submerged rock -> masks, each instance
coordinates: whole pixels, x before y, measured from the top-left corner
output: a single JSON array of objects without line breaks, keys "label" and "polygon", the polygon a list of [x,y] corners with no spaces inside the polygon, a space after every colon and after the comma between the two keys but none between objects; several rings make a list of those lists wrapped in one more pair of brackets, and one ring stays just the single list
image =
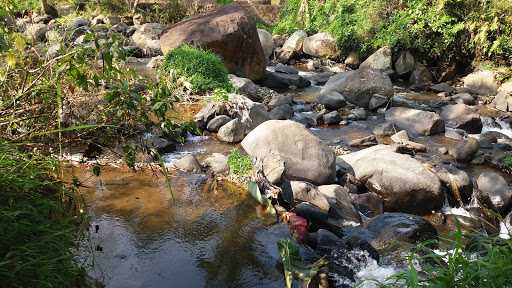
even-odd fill
[{"label": "submerged rock", "polygon": [[426,220],[419,216],[402,213],[384,213],[370,220],[366,226],[366,229],[372,234],[372,238],[370,244],[378,250],[394,244],[400,244],[400,242],[413,243],[411,244],[420,243],[429,240],[437,240],[438,235],[434,226]]},{"label": "submerged rock", "polygon": [[292,180],[302,180],[318,184],[328,184],[334,182],[335,178],[335,159],[334,152],[328,147],[321,142],[319,138],[314,135],[302,125],[296,122],[288,120],[271,120],[263,123],[249,133],[242,142],[242,146],[249,155],[254,158],[261,159],[271,155],[276,155],[282,159],[285,163],[286,171],[285,175]]},{"label": "submerged rock", "polygon": [[379,145],[359,151],[338,157],[337,164],[343,167],[366,185],[368,189],[382,197],[385,211],[396,211],[423,215],[441,208],[444,202],[444,194],[441,188],[441,184],[437,176],[417,160],[408,155],[401,154],[394,152],[394,147],[383,145]]}]

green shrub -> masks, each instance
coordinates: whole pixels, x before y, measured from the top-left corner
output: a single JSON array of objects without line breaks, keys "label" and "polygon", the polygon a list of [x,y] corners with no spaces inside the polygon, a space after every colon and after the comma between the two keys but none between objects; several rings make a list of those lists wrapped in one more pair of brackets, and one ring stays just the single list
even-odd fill
[{"label": "green shrub", "polygon": [[52,177],[57,171],[56,163],[34,153],[23,153],[4,141],[0,141],[0,186],[2,190],[0,194],[0,231],[0,279],[2,279],[1,287],[84,287],[79,285],[84,272],[74,263],[72,250],[76,245],[76,241],[79,231],[79,203],[74,200],[75,195],[72,190],[68,190],[58,181]]},{"label": "green shrub", "polygon": [[[393,277],[399,283],[405,284],[405,286],[396,284],[390,285],[383,285],[380,287],[429,287],[452,288],[481,287],[509,287],[512,280],[512,266],[510,260],[512,256],[512,240],[506,240],[499,238],[477,235],[466,235],[466,238],[459,230],[453,233],[454,240],[450,241],[450,246],[446,247],[445,256],[430,250],[424,251],[421,256],[414,254],[409,257],[409,268],[404,272],[400,273]],[[418,264],[422,266],[421,272],[416,268]]]},{"label": "green shrub", "polygon": [[235,149],[231,151],[231,152],[228,156],[228,163],[229,169],[231,174],[239,176],[246,176],[250,174],[252,172],[253,168],[253,164],[251,159],[248,155],[244,155],[237,149]]},{"label": "green shrub", "polygon": [[480,58],[493,58],[510,62],[512,58],[512,2],[496,0],[342,0],[324,0],[322,5],[319,0],[289,0],[287,5],[282,11],[279,22],[273,31],[277,33],[289,33],[299,29],[312,33],[321,31],[331,33],[337,40],[342,51],[347,53],[351,50],[357,50],[364,56],[383,46],[416,50],[428,60],[437,61],[467,60],[468,56],[474,56]]},{"label": "green shrub", "polygon": [[172,75],[168,81],[176,82],[179,78],[189,83],[191,91],[195,93],[202,93],[219,89],[223,89],[230,92],[233,88],[228,77],[228,72],[221,59],[213,53],[202,49],[185,45],[178,48],[171,50],[165,57],[162,67],[162,73],[164,76]]}]

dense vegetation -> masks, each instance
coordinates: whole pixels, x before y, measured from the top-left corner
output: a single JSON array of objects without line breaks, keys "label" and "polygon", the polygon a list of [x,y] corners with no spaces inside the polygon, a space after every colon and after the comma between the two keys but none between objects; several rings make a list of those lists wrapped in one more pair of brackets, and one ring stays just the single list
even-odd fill
[{"label": "dense vegetation", "polygon": [[468,56],[480,58],[512,62],[512,2],[499,0],[353,0],[289,0],[274,31],[278,33],[288,33],[300,29],[310,32],[330,32],[337,40],[340,47],[346,53],[355,50],[365,55],[385,45],[398,49],[411,49],[428,60],[458,61],[466,59]]},{"label": "dense vegetation", "polygon": [[1,231],[0,244],[0,276],[2,287],[69,287],[73,282],[78,288],[83,279],[83,271],[77,266],[73,260],[72,248],[76,245],[75,241],[82,217],[80,211],[80,200],[72,187],[67,188],[55,178],[58,171],[56,163],[45,158],[36,153],[21,152],[14,146],[0,141],[0,186],[2,190],[0,194],[0,227]]}]

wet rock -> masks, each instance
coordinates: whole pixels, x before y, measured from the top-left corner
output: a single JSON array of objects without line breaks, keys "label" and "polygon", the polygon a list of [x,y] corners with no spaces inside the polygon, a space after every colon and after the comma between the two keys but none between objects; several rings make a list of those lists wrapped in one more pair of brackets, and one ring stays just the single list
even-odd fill
[{"label": "wet rock", "polygon": [[173,165],[178,169],[187,172],[196,172],[196,173],[201,171],[201,167],[199,163],[196,158],[192,155],[186,155],[186,156],[174,162]]},{"label": "wet rock", "polygon": [[206,158],[203,162],[203,166],[205,166],[211,169],[214,173],[215,174],[223,174],[229,172],[228,159],[228,157],[222,154],[218,153],[213,153],[212,155]]},{"label": "wet rock", "polygon": [[176,149],[176,145],[175,143],[164,138],[153,135],[151,135],[151,136],[145,139],[144,140],[144,144],[149,151],[154,150],[159,154],[162,155],[168,153],[174,152]]},{"label": "wet rock", "polygon": [[384,145],[379,145],[338,157],[337,164],[343,167],[353,175],[371,191],[376,193],[383,198],[385,211],[397,211],[422,215],[441,208],[444,201],[444,194],[441,189],[441,184],[437,176],[417,160],[407,155],[396,153],[393,147]]},{"label": "wet rock", "polygon": [[318,191],[327,199],[330,206],[329,215],[333,220],[331,223],[337,223],[337,226],[341,227],[346,226],[356,226],[360,224],[361,218],[358,212],[355,208],[348,192],[348,189],[339,185],[323,185],[317,187]]},{"label": "wet rock", "polygon": [[431,86],[430,89],[437,93],[445,92],[446,93],[450,94],[455,92],[457,90],[445,82],[437,84]]},{"label": "wet rock", "polygon": [[390,100],[389,97],[384,96],[377,94],[375,94],[371,97],[368,108],[371,110],[375,110],[386,105]]},{"label": "wet rock", "polygon": [[406,130],[402,130],[398,132],[391,136],[391,140],[395,143],[401,143],[406,142],[410,140]]},{"label": "wet rock", "polygon": [[318,33],[304,39],[303,46],[303,53],[316,57],[323,58],[336,58],[339,54],[336,41],[329,33]]},{"label": "wet rock", "polygon": [[[299,216],[307,219],[310,224],[316,228],[320,227],[324,227],[328,226],[328,222],[329,216],[328,212],[317,207],[307,202],[303,202],[298,204],[294,208],[294,212]],[[310,229],[313,230],[315,229]]]},{"label": "wet rock", "polygon": [[220,115],[215,117],[210,121],[208,123],[206,129],[211,132],[218,132],[220,128],[232,120],[233,119],[228,116],[224,115]]},{"label": "wet rock", "polygon": [[493,96],[497,94],[498,85],[496,81],[494,73],[491,71],[478,71],[470,74],[466,76],[463,80],[465,89],[474,94],[486,96]]},{"label": "wet rock", "polygon": [[302,52],[303,43],[305,38],[307,37],[307,33],[303,31],[300,30],[293,33],[285,42],[282,47],[280,53],[279,51],[278,59],[283,63],[287,63],[290,59],[299,54]]},{"label": "wet rock", "polygon": [[365,69],[360,69],[358,70],[343,72],[332,76],[322,89],[321,91],[321,95],[326,95],[333,92],[336,92],[344,96],[345,100],[357,106],[367,108],[371,99],[375,93],[387,97],[391,97],[393,94],[393,86],[389,77],[385,74],[377,70]]},{"label": "wet rock", "polygon": [[445,132],[445,123],[437,113],[401,107],[393,107],[387,111],[385,115],[386,121],[393,123],[398,128],[406,130],[415,135],[433,135]]},{"label": "wet rock", "polygon": [[238,76],[248,78],[255,81],[263,77],[267,60],[259,38],[256,26],[254,19],[247,14],[244,9],[237,5],[226,5],[207,13],[194,16],[186,19],[172,26],[161,38],[161,49],[165,53],[183,44],[187,43],[202,47],[211,51],[220,56],[223,60],[226,67],[230,72]]},{"label": "wet rock", "polygon": [[494,144],[497,144],[499,139],[507,140],[505,141],[511,140],[508,136],[500,132],[496,131],[489,131],[482,133],[479,137],[480,147],[483,148],[489,149],[494,147]]},{"label": "wet rock", "polygon": [[237,143],[243,140],[245,135],[246,128],[240,120],[241,119],[234,119],[229,122],[221,127],[219,130],[217,135],[219,139],[220,140],[224,142],[233,143]]},{"label": "wet rock", "polygon": [[393,73],[392,62],[392,50],[388,47],[382,47],[369,57],[360,65],[360,69],[368,69],[379,70],[387,74]]},{"label": "wet rock", "polygon": [[425,87],[431,84],[433,80],[433,77],[431,73],[428,68],[424,65],[418,63],[415,68],[410,77],[409,82],[414,85],[412,86],[419,87]]},{"label": "wet rock", "polygon": [[242,142],[242,146],[251,157],[259,159],[274,153],[280,157],[285,163],[287,179],[296,180],[302,180],[318,184],[327,184],[332,183],[335,179],[335,159],[334,152],[328,147],[321,142],[319,138],[314,135],[302,125],[293,121],[285,120],[271,120],[263,123],[249,133]]},{"label": "wet rock", "polygon": [[152,57],[162,55],[162,51],[160,45],[160,35],[165,31],[165,26],[161,24],[157,23],[146,23],[137,28],[137,31],[133,34],[131,38],[134,44],[144,50],[147,56]]},{"label": "wet rock", "polygon": [[261,85],[273,89],[289,89],[290,87],[299,88],[303,88],[307,87],[311,85],[310,81],[297,74],[289,74],[285,73],[275,72],[266,71],[262,80],[261,81]]},{"label": "wet rock", "polygon": [[332,111],[323,115],[323,120],[324,124],[329,125],[334,124],[338,124],[342,119],[341,115],[337,112],[339,111]]},{"label": "wet rock", "polygon": [[480,202],[486,207],[504,215],[509,212],[512,202],[512,188],[508,184],[506,180],[500,175],[494,172],[483,172],[477,179],[477,184],[478,188],[477,197]]},{"label": "wet rock", "polygon": [[288,104],[284,104],[274,108],[270,111],[269,115],[272,120],[287,120],[293,117],[293,108]]},{"label": "wet rock", "polygon": [[477,140],[473,138],[469,138],[466,140],[461,141],[456,145],[454,146],[449,148],[449,153],[456,161],[461,162],[470,162],[479,150],[480,146],[478,140]]},{"label": "wet rock", "polygon": [[316,85],[324,85],[334,73],[329,71],[325,71],[327,72],[302,72],[301,75],[302,76]]},{"label": "wet rock", "polygon": [[408,51],[404,51],[402,52],[401,52],[398,58],[395,62],[395,71],[396,71],[398,75],[404,75],[413,71],[415,67],[415,59],[413,55]]},{"label": "wet rock", "polygon": [[383,201],[381,197],[377,194],[372,192],[360,194],[350,194],[352,201],[357,210],[367,217],[374,217],[383,213]]},{"label": "wet rock", "polygon": [[442,108],[440,116],[445,122],[447,127],[457,129],[461,129],[465,131],[470,134],[480,134],[482,130],[483,125],[479,114],[474,112],[474,111],[471,107],[464,104],[458,104],[454,105],[448,105]]},{"label": "wet rock", "polygon": [[274,48],[274,43],[272,38],[272,34],[267,31],[263,29],[257,29],[258,33],[258,36],[264,52],[266,59],[268,59],[272,56]]},{"label": "wet rock", "polygon": [[349,145],[352,147],[364,147],[373,146],[378,144],[376,137],[374,135],[370,135],[368,136],[350,141]]},{"label": "wet rock", "polygon": [[277,72],[282,73],[295,75],[299,74],[299,71],[295,68],[292,66],[286,65],[279,63],[277,65],[272,67],[268,67],[267,69],[272,72]]},{"label": "wet rock", "polygon": [[469,204],[473,191],[473,182],[471,178],[468,173],[462,170],[458,169],[452,165],[443,165],[439,167],[436,167],[434,171],[439,178],[442,184],[449,189],[451,197],[448,198],[452,205]]},{"label": "wet rock", "polygon": [[451,97],[456,103],[470,105],[474,105],[476,104],[476,100],[475,99],[471,94],[467,93],[459,93],[457,94],[456,94]]},{"label": "wet rock", "polygon": [[345,106],[346,105],[346,101],[344,97],[344,96],[337,92],[333,91],[330,92],[321,94],[320,95],[317,99],[318,103],[323,105],[328,109],[332,110],[336,110]]},{"label": "wet rock", "polygon": [[403,242],[415,244],[430,240],[437,240],[438,235],[436,229],[426,220],[419,216],[402,213],[384,213],[370,220],[367,225],[367,229],[373,236],[370,244],[378,250],[386,248],[388,245],[397,244]]},{"label": "wet rock", "polygon": [[373,130],[373,134],[377,136],[390,136],[394,134],[397,130],[394,125],[394,124],[389,122],[385,122],[376,126]]}]

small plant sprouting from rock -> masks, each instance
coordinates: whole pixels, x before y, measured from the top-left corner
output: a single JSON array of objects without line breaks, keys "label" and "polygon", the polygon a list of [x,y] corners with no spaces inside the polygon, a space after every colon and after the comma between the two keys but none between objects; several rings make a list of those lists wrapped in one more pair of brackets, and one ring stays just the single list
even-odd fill
[{"label": "small plant sprouting from rock", "polygon": [[227,91],[224,89],[215,89],[209,98],[212,102],[220,103],[225,102],[229,100],[229,96],[228,91]]},{"label": "small plant sprouting from rock", "polygon": [[216,55],[209,51],[184,45],[169,52],[165,57],[162,67],[161,75],[167,78],[168,82],[183,83],[193,93],[203,93],[219,89],[223,89],[230,92],[233,88],[228,77],[228,72],[221,59]]},{"label": "small plant sprouting from rock", "polygon": [[508,155],[510,156],[506,156],[503,160],[503,165],[506,169],[511,170],[512,170],[512,155]]},{"label": "small plant sprouting from rock", "polygon": [[228,163],[229,169],[231,174],[239,176],[247,176],[251,173],[253,169],[253,165],[252,161],[250,157],[246,155],[244,155],[237,149],[235,149],[231,151],[231,152],[228,156]]}]

